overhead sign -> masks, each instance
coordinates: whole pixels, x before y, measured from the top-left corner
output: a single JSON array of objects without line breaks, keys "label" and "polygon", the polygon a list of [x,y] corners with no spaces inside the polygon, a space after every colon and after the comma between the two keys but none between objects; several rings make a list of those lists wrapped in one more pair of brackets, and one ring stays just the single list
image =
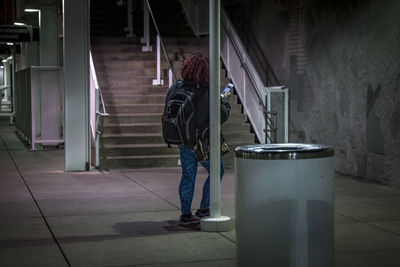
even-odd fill
[{"label": "overhead sign", "polygon": [[30,25],[17,26],[11,25],[0,25],[0,41],[3,42],[28,42],[32,41],[32,35],[33,37],[32,28]]}]

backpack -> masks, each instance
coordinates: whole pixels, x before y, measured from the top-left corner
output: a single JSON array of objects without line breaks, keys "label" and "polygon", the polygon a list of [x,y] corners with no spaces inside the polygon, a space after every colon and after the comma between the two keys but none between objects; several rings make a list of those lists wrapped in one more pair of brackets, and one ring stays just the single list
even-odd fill
[{"label": "backpack", "polygon": [[191,91],[185,90],[183,81],[178,79],[177,83],[170,88],[167,94],[164,110],[162,117],[162,124],[163,138],[170,148],[171,144],[176,145],[181,145],[192,148],[196,143],[195,111],[193,100],[194,100],[194,95]]}]

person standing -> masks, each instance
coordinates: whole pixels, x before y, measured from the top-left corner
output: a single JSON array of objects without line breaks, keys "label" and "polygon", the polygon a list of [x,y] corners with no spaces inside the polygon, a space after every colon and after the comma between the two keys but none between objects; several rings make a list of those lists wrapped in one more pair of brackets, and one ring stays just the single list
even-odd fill
[{"label": "person standing", "polygon": [[[180,226],[185,226],[199,223],[201,217],[205,217],[210,215],[210,175],[206,180],[203,186],[202,198],[200,206],[192,216],[191,207],[194,192],[198,163],[200,163],[210,174],[210,164],[209,160],[203,161],[199,161],[194,150],[194,147],[178,146],[181,160],[182,175],[179,187],[179,193],[181,204],[181,215],[179,221]],[[193,94],[194,113],[196,130],[197,128],[201,132],[209,126],[209,89],[209,63],[208,58],[200,53],[195,53],[184,60],[181,69],[181,74],[183,81],[183,88]],[[229,118],[230,105],[227,98],[221,98],[221,124],[225,122]],[[221,168],[221,180],[224,173],[224,168],[222,156],[220,160]]]}]

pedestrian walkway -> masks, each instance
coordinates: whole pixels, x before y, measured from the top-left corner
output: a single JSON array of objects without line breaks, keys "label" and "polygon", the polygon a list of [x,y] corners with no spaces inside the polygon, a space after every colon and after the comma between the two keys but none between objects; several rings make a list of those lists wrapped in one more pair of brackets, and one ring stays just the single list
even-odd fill
[{"label": "pedestrian walkway", "polygon": [[[29,152],[17,138],[12,127],[8,126],[8,119],[0,116],[0,266],[150,266],[208,266],[236,266],[235,230],[224,233],[205,233],[178,226],[179,208],[178,186],[180,179],[180,168],[141,169],[106,172],[64,172],[64,154],[62,150]],[[336,174],[336,266],[344,267],[359,266],[367,267],[372,266],[399,267],[400,257],[400,190],[370,183],[364,183],[344,175]],[[234,170],[227,169],[222,184],[222,214],[234,217]],[[198,178],[193,210],[199,206],[202,184],[208,175],[202,169]]]}]

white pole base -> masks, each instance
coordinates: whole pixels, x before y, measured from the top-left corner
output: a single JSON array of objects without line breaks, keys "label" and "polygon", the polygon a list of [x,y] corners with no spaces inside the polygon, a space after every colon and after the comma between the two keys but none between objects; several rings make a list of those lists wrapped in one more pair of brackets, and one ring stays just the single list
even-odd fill
[{"label": "white pole base", "polygon": [[224,232],[228,231],[232,229],[231,221],[232,221],[230,217],[224,216],[222,216],[218,218],[208,217],[202,218],[200,222],[201,231],[208,232]]},{"label": "white pole base", "polygon": [[146,46],[148,45],[142,47],[142,52],[151,52],[152,50],[152,46]]},{"label": "white pole base", "polygon": [[157,80],[159,79],[153,79],[152,84],[153,85],[164,85],[164,80],[163,79]]}]

